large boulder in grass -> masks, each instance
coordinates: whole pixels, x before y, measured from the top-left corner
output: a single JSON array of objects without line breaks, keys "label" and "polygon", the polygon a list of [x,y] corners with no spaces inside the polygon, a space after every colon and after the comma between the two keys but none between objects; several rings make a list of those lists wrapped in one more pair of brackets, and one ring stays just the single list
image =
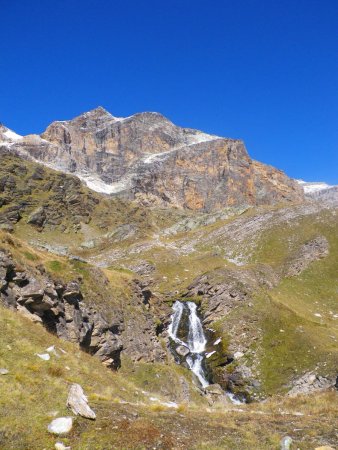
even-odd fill
[{"label": "large boulder in grass", "polygon": [[34,225],[40,227],[42,227],[46,219],[46,215],[44,207],[41,206],[33,211],[30,215],[27,221],[28,224]]},{"label": "large boulder in grass", "polygon": [[96,419],[96,415],[93,411],[88,404],[88,400],[82,388],[79,384],[72,384],[69,391],[67,402],[67,406],[71,409],[74,414],[79,415],[86,418],[94,420]]},{"label": "large boulder in grass", "polygon": [[52,421],[48,426],[48,431],[51,433],[59,435],[65,434],[71,431],[73,425],[73,421],[72,417],[61,417],[53,420]]}]

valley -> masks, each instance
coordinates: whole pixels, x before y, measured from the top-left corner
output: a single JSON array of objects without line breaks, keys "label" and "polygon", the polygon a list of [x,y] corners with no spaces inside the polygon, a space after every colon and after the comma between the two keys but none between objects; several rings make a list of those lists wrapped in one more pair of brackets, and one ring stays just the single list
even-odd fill
[{"label": "valley", "polygon": [[[313,196],[282,172],[250,159],[242,142],[178,127],[157,113],[144,113],[118,119],[100,107],[70,121],[54,121],[41,136],[18,136],[3,126],[0,130],[0,208],[1,349],[0,366],[9,371],[1,377],[0,449],[52,448],[57,439],[73,449],[143,448],[278,449],[284,436],[292,436],[294,448],[305,450],[338,444],[334,426],[337,417],[338,309],[338,212],[335,202],[335,188],[325,186]],[[71,433],[58,439],[47,433],[47,426],[53,416],[69,416],[66,407],[67,392],[71,383],[81,384],[97,417],[94,422],[77,416]],[[57,351],[46,362],[37,356],[53,345]]]}]

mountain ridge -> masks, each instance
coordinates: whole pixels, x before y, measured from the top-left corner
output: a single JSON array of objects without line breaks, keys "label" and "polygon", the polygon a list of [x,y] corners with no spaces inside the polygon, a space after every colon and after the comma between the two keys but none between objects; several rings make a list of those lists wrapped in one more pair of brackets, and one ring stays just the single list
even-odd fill
[{"label": "mountain ridge", "polygon": [[[137,445],[146,445],[145,436],[138,431],[151,432],[155,414],[159,431],[150,446],[161,448],[199,448],[201,442],[197,432],[183,428],[180,440],[157,446],[158,436],[168,432],[163,420],[170,420],[171,427],[180,420],[197,430],[206,426],[206,417],[218,417],[219,433],[224,437],[224,426],[232,415],[248,416],[248,423],[260,418],[252,433],[241,435],[242,426],[231,427],[226,444],[213,435],[207,446],[211,448],[213,442],[227,448],[268,448],[277,447],[282,436],[290,432],[290,419],[283,410],[301,411],[299,429],[311,429],[311,435],[303,431],[292,434],[297,446],[311,448],[324,442],[334,444],[336,438],[332,434],[336,404],[337,318],[336,310],[338,249],[336,209],[321,202],[306,202],[245,207],[227,207],[211,212],[142,205],[137,201],[99,194],[88,189],[76,176],[53,170],[17,155],[10,145],[0,147],[0,227],[1,323],[6,332],[1,334],[3,353],[0,357],[0,366],[9,372],[3,379],[8,393],[1,401],[6,413],[3,422],[6,430],[14,425],[20,432],[0,434],[0,443],[7,449],[50,447],[54,444],[47,430],[49,408],[66,415],[66,393],[70,379],[82,385],[97,416],[98,428],[107,427],[108,435],[79,417],[66,441],[79,450],[87,446],[86,436],[91,432],[89,445],[107,449],[114,441],[118,447],[136,448],[132,436],[138,436]],[[182,350],[176,347],[168,335],[174,303],[194,301],[206,337],[205,372],[210,385],[203,389],[194,375],[175,354]],[[256,427],[268,423],[267,415],[257,411],[274,411],[274,404],[280,413],[278,436],[275,429],[276,413],[271,416],[272,426],[256,439]],[[50,354],[50,361],[39,361],[39,354],[53,344],[69,352],[58,358]],[[313,415],[312,403],[322,404],[320,416]],[[231,404],[231,398],[254,403],[238,406]],[[55,335],[46,333],[41,324],[62,338],[72,342],[58,341]],[[126,432],[125,415],[136,433]],[[322,412],[329,416],[326,428],[322,424]],[[112,374],[100,361],[119,371]],[[123,408],[131,408],[131,414],[127,416]],[[275,440],[266,444],[266,435]],[[27,429],[27,413],[32,418]],[[6,141],[21,139],[14,135]]]},{"label": "mountain ridge", "polygon": [[0,138],[3,145],[27,158],[31,158],[52,168],[77,175],[81,179],[91,188],[103,193],[120,195],[130,199],[135,199],[146,205],[153,204],[205,211],[212,211],[228,206],[271,204],[282,202],[292,202],[303,201],[303,191],[297,183],[279,170],[251,159],[242,141],[208,134],[198,130],[179,127],[159,113],[150,112],[138,113],[125,118],[115,117],[103,108],[99,107],[70,120],[52,122],[41,135],[33,135],[8,137],[8,131],[0,130]]}]

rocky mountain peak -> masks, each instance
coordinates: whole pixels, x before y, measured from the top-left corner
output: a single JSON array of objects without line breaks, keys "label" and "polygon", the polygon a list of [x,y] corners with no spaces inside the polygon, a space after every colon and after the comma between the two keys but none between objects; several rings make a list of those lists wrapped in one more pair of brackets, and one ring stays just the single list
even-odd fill
[{"label": "rocky mountain peak", "polygon": [[102,107],[98,107],[71,120],[53,122],[39,138],[11,141],[13,150],[60,170],[73,173],[83,180],[92,189],[109,194],[118,194],[148,205],[158,205],[209,211],[229,206],[271,204],[281,202],[303,201],[304,195],[302,187],[279,170],[251,160],[242,141],[211,135],[198,130],[179,127],[161,114],[154,112],[138,113],[125,118],[115,117]]}]

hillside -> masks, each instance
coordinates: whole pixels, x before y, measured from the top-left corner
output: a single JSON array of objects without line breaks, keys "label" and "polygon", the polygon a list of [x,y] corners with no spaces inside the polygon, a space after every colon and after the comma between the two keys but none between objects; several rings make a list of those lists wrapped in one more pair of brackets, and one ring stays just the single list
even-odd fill
[{"label": "hillside", "polygon": [[[211,200],[210,207],[190,208],[182,202],[174,208],[171,202],[146,202],[137,195],[107,195],[88,189],[77,176],[55,170],[28,157],[29,148],[6,130],[6,144],[0,148],[0,229],[1,326],[5,331],[2,335],[0,367],[10,370],[7,375],[0,375],[2,410],[0,447],[7,449],[50,448],[57,439],[47,433],[51,410],[67,416],[66,401],[69,383],[81,383],[97,415],[95,423],[78,417],[73,430],[63,441],[73,449],[98,448],[239,448],[277,449],[283,436],[291,434],[296,449],[310,449],[323,445],[335,446],[334,423],[336,416],[337,339],[338,243],[337,209],[322,202],[304,201],[299,185],[280,175],[292,192],[290,199],[280,194],[281,184],[268,197],[252,197],[250,171],[244,176],[248,185],[238,182],[232,193],[239,202]],[[175,301],[195,303],[206,343],[202,351],[202,366],[209,385],[203,389],[169,333]],[[48,361],[40,360],[37,355],[53,345],[68,351]],[[106,124],[108,113],[94,110],[100,115],[92,122],[91,112],[86,127],[95,130]],[[58,122],[46,132],[54,147],[61,151]],[[185,142],[201,132],[174,128],[176,139]],[[69,125],[73,140],[84,123],[81,115]],[[259,184],[266,177],[274,180],[275,169],[260,169]],[[185,341],[189,317],[183,317],[178,335]],[[108,123],[112,126],[122,122],[111,116]],[[27,426],[25,419],[28,410],[33,420]],[[212,171],[209,178],[203,173],[203,179],[213,184]],[[197,432],[202,426],[206,430],[202,438]],[[155,146],[146,152],[157,155]],[[145,155],[135,150],[136,159]],[[204,147],[203,153],[208,160],[210,155]],[[258,163],[250,162],[251,171]],[[251,203],[242,199],[255,198]],[[143,122],[132,116],[132,121]]]},{"label": "hillside", "polygon": [[[182,403],[174,407],[153,388],[145,390],[142,384],[134,382],[135,376],[129,381],[126,376],[103,368],[95,359],[81,352],[71,343],[61,342],[42,328],[17,314],[1,307],[0,324],[3,331],[0,337],[1,346],[0,365],[6,365],[10,373],[0,376],[1,399],[0,426],[1,430],[0,447],[7,450],[53,448],[56,442],[62,442],[75,450],[118,448],[132,449],[141,448],[169,449],[200,448],[256,448],[265,449],[278,448],[281,437],[291,433],[298,448],[307,449],[323,444],[335,444],[334,423],[337,414],[333,393],[321,394],[312,399],[301,398],[285,400],[282,404],[279,400],[263,405],[244,406],[240,409],[219,407],[212,410],[199,400],[195,403]],[[65,437],[54,437],[47,432],[47,426],[55,416],[70,415],[65,406],[69,384],[75,382],[82,385],[97,416],[97,421],[77,418],[70,434]],[[35,355],[54,345],[60,357],[52,356],[50,361],[42,361]],[[163,367],[155,367],[152,373],[147,372],[144,379],[151,383],[156,375],[164,376]],[[311,434],[304,436],[305,429],[311,429]],[[205,430],[202,438],[199,432],[201,427]],[[256,433],[258,427],[262,432]]]}]

